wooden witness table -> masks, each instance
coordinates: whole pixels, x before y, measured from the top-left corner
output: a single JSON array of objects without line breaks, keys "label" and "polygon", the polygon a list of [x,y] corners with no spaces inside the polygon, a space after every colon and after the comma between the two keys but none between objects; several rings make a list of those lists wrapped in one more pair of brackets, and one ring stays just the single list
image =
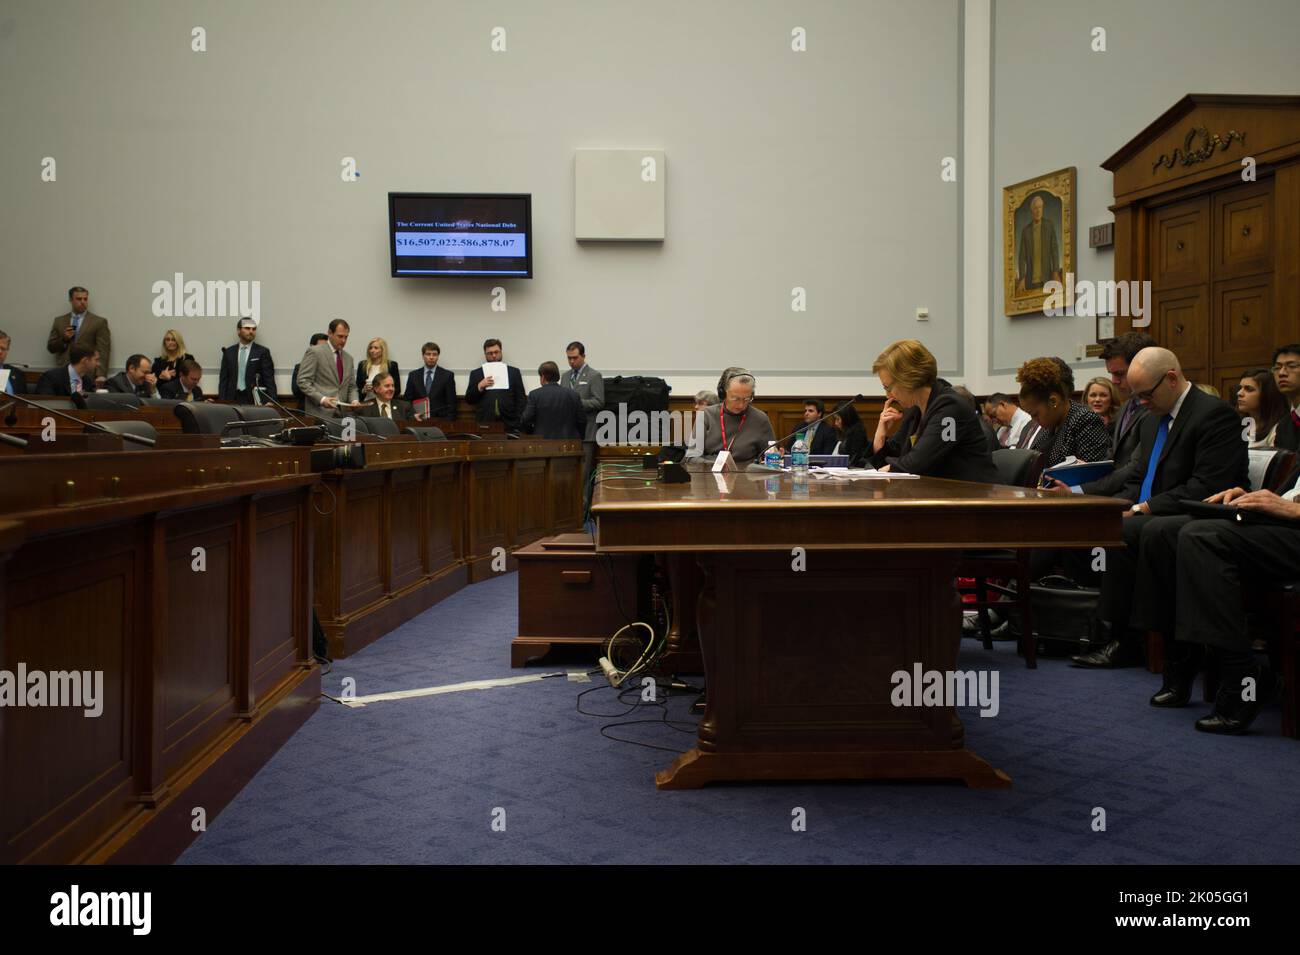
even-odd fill
[{"label": "wooden witness table", "polygon": [[[788,473],[772,478],[748,472],[719,475],[691,464],[691,483],[660,484],[605,466],[593,502],[598,552],[653,552],[695,559],[703,574],[697,614],[707,682],[707,702],[696,745],[655,777],[659,788],[692,788],[723,780],[871,778],[960,778],[972,787],[1009,787],[1009,777],[963,746],[964,730],[953,705],[893,706],[894,672],[955,671],[960,638],[960,604],[954,588],[955,567],[962,549],[1034,547],[1087,548],[1122,544],[1122,506],[1113,499],[1089,496],[1053,497],[1034,490],[927,478],[794,483]],[[795,569],[796,547],[805,549],[806,569]]]}]

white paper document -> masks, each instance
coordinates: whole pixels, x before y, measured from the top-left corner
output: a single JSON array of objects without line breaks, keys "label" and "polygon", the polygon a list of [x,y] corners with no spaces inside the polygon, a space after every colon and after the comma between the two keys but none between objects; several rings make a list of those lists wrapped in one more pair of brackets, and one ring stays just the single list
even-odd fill
[{"label": "white paper document", "polygon": [[8,369],[0,369],[0,393],[5,392],[11,371]]},{"label": "white paper document", "polygon": [[485,362],[482,366],[484,378],[492,377],[495,382],[485,390],[505,390],[509,388],[508,365],[504,362]]},{"label": "white paper document", "polygon": [[919,475],[904,472],[884,471],[873,469],[838,467],[812,467],[809,472],[813,477],[823,479],[831,478],[859,480],[916,479]]}]

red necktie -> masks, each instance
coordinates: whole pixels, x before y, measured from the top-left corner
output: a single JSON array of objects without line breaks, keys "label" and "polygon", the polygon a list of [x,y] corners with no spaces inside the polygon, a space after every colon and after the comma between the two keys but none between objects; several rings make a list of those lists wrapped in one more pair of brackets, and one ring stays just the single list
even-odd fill
[{"label": "red necktie", "polygon": [[1300,429],[1300,412],[1292,408],[1291,414],[1291,418],[1294,424]]},{"label": "red necktie", "polygon": [[343,370],[343,364],[340,350],[335,352],[336,360],[336,369],[339,382],[342,386],[344,373]]}]

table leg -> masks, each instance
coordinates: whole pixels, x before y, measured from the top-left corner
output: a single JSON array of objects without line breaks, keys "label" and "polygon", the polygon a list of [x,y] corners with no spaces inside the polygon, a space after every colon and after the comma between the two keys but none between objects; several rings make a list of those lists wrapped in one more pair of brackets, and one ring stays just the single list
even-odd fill
[{"label": "table leg", "polygon": [[[765,553],[712,553],[700,558],[705,576],[699,599],[699,629],[709,692],[696,746],[655,777],[659,788],[693,788],[721,780],[870,778],[959,778],[974,788],[1007,788],[1011,779],[963,746],[964,732],[951,698],[937,699],[900,691],[917,676],[936,673],[946,686],[955,670],[960,635],[960,606],[952,584],[958,554],[950,551],[809,552],[806,571],[792,571],[788,555]],[[985,672],[983,690],[993,688],[991,675]]]}]

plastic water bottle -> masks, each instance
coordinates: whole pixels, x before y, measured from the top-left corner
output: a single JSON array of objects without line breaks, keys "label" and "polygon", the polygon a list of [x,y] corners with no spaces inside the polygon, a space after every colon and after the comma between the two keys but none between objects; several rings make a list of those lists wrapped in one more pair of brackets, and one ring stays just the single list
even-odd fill
[{"label": "plastic water bottle", "polygon": [[808,447],[801,437],[793,446],[791,454],[791,461],[794,483],[806,483],[808,476]]},{"label": "plastic water bottle", "polygon": [[782,460],[783,456],[781,452],[777,447],[775,440],[768,442],[767,448],[763,460],[764,466],[775,469],[779,469],[782,465]]}]

